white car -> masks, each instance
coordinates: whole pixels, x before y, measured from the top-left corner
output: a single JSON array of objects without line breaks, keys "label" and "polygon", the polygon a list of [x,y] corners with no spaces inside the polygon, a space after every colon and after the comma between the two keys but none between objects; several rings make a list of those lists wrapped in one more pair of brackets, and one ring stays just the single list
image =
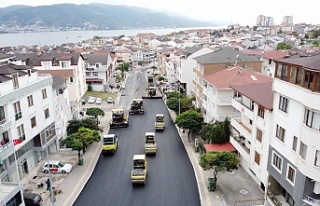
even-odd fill
[{"label": "white car", "polygon": [[102,103],[102,99],[100,98],[96,98],[95,104],[96,103],[97,104],[101,104]]},{"label": "white car", "polygon": [[90,98],[89,96],[88,103],[90,104],[94,104],[96,100],[96,98],[91,96]]},{"label": "white car", "polygon": [[54,160],[50,161],[52,160],[48,161],[46,161],[42,169],[43,172],[47,173],[51,172],[52,173],[69,173],[72,169],[72,165],[70,164],[65,163],[61,161]]},{"label": "white car", "polygon": [[107,103],[113,103],[114,102],[112,97],[108,97],[107,99]]}]

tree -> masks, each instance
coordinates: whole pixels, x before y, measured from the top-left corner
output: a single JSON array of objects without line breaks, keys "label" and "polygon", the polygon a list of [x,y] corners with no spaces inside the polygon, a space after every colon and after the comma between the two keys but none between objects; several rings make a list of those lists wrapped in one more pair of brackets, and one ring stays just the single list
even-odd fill
[{"label": "tree", "polygon": [[200,132],[200,136],[205,140],[208,142],[218,144],[222,144],[228,142],[231,134],[230,126],[230,122],[227,117],[224,121],[225,122],[218,122],[218,121],[213,124],[210,124],[203,126]]},{"label": "tree", "polygon": [[70,135],[77,132],[81,127],[87,128],[92,130],[103,131],[98,125],[96,119],[92,117],[89,117],[84,119],[78,120],[69,120],[68,122],[67,131],[67,135]]},{"label": "tree", "polygon": [[200,157],[199,165],[205,169],[206,170],[213,169],[213,173],[215,181],[216,183],[217,179],[217,176],[219,172],[231,171],[238,168],[239,163],[240,161],[235,153],[227,152],[220,152],[216,153],[210,152],[209,152],[202,154]]},{"label": "tree", "polygon": [[198,110],[192,109],[187,111],[186,111],[177,116],[175,123],[178,127],[186,129],[188,129],[193,133],[198,130],[201,126],[203,122],[204,119],[202,115]]},{"label": "tree", "polygon": [[179,99],[175,97],[173,97],[168,99],[167,98],[166,104],[168,107],[168,108],[172,110],[176,113],[178,113],[179,109]]},{"label": "tree", "polygon": [[98,108],[88,108],[86,112],[87,115],[92,116],[96,118],[98,125],[99,123],[99,116],[104,116],[105,114],[105,113],[102,109]]},{"label": "tree", "polygon": [[84,148],[83,143],[81,140],[76,138],[74,134],[76,133],[73,134],[69,136],[67,136],[67,138],[62,141],[62,144],[66,146],[68,148],[72,148],[70,149],[78,151],[78,161],[80,164],[81,151]]},{"label": "tree", "polygon": [[124,62],[121,64],[120,64],[118,68],[121,72],[121,77],[124,78],[124,72],[128,72],[129,70],[130,65],[128,63]]},{"label": "tree", "polygon": [[292,47],[290,45],[283,42],[279,43],[277,46],[277,50],[290,50]]},{"label": "tree", "polygon": [[89,83],[88,86],[88,91],[92,91],[92,84]]}]

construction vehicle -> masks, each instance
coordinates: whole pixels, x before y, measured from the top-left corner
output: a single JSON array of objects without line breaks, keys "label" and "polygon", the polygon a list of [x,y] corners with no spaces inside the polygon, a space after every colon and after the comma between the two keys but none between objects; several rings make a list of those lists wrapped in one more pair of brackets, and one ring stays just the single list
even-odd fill
[{"label": "construction vehicle", "polygon": [[146,185],[147,171],[147,165],[146,156],[143,154],[139,154],[141,155],[134,155],[133,158],[133,169],[131,172],[131,179],[132,185],[139,184],[141,184]]},{"label": "construction vehicle", "polygon": [[126,113],[124,109],[112,109],[112,119],[110,123],[110,128],[129,127],[129,114]]},{"label": "construction vehicle", "polygon": [[133,103],[132,101],[130,109],[129,111],[129,114],[144,114],[143,99],[133,99]]},{"label": "construction vehicle", "polygon": [[109,153],[113,154],[117,151],[118,147],[118,139],[116,135],[114,134],[108,134],[103,136],[103,140],[101,141],[103,141],[102,150],[103,154]]},{"label": "construction vehicle", "polygon": [[164,115],[162,114],[156,114],[155,130],[157,131],[159,130],[163,131],[165,126],[164,117]]},{"label": "construction vehicle", "polygon": [[155,134],[154,132],[146,132],[145,135],[145,151],[146,155],[148,154],[152,154],[156,155],[157,149]]},{"label": "construction vehicle", "polygon": [[157,92],[157,90],[155,82],[154,76],[149,75],[148,77],[148,81],[147,90],[146,96],[141,97],[144,99],[161,99],[162,97],[162,95],[158,95]]}]

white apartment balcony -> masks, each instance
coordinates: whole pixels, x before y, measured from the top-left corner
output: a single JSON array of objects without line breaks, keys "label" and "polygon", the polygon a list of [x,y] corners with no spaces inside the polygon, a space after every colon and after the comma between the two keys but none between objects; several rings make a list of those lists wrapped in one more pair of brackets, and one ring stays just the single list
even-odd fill
[{"label": "white apartment balcony", "polygon": [[203,95],[208,96],[208,92],[206,87],[203,87],[203,92],[202,90]]},{"label": "white apartment balcony", "polygon": [[252,110],[240,102],[233,98],[231,103],[233,107],[242,113],[242,115],[244,115],[248,118],[252,120],[253,120],[254,116],[254,114]]},{"label": "white apartment balcony", "polygon": [[245,137],[245,139],[249,141],[250,142],[252,142],[252,134],[251,130],[247,127],[241,122],[241,118],[237,117],[232,117],[231,120],[231,124],[240,134],[238,135]]},{"label": "white apartment balcony", "polygon": [[230,139],[230,142],[236,149],[240,154],[242,158],[248,162],[250,162],[250,149],[246,147],[244,143],[244,139],[242,139],[237,135],[232,135]]},{"label": "white apartment balcony", "polygon": [[195,78],[192,78],[192,82],[196,87],[197,83],[197,82]]},{"label": "white apartment balcony", "polygon": [[4,162],[2,161],[8,158],[8,157],[14,153],[14,147],[13,143],[9,142],[4,145],[1,145],[0,148],[0,162]]},{"label": "white apartment balcony", "polygon": [[4,119],[0,121],[0,133],[2,133],[8,130],[11,126],[11,121],[7,119]]},{"label": "white apartment balcony", "polygon": [[254,122],[259,128],[265,128],[265,120],[261,117],[257,115]]},{"label": "white apartment balcony", "polygon": [[232,98],[217,98],[217,105],[222,106],[231,106],[232,104]]},{"label": "white apartment balcony", "polygon": [[308,196],[309,195],[304,195],[303,198],[303,202],[306,202],[304,203],[310,206],[320,206],[320,199],[316,199]]}]

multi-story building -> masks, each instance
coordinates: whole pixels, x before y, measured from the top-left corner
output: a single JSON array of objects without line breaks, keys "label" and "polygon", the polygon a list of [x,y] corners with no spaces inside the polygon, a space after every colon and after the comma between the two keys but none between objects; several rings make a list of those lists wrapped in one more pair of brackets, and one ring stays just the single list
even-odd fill
[{"label": "multi-story building", "polygon": [[78,53],[47,53],[39,51],[39,52],[28,54],[16,54],[16,56],[11,62],[18,65],[22,65],[31,66],[35,69],[39,70],[43,74],[50,74],[57,77],[68,78],[67,86],[72,114],[73,118],[75,119],[79,117],[79,114],[82,110],[81,98],[82,98],[87,89],[84,64],[84,58],[82,54]]},{"label": "multi-story building", "polygon": [[112,74],[112,72],[115,68],[115,64],[113,58],[112,59],[113,54],[107,53],[105,54],[85,54],[83,55],[85,63],[86,84],[91,84],[91,86],[93,91],[107,91],[108,86],[107,82],[108,82]]},{"label": "multi-story building", "polygon": [[268,155],[273,119],[272,113],[273,107],[273,99],[272,82],[271,76],[269,82],[262,83],[258,81],[247,84],[237,84],[229,86],[234,90],[232,105],[234,109],[231,120],[232,134],[230,140],[231,144],[236,148],[240,158],[240,163],[242,167],[256,182],[260,186],[262,190],[266,190],[267,178]]},{"label": "multi-story building", "polygon": [[256,26],[266,26],[267,17],[263,15],[260,15],[257,17]]},{"label": "multi-story building", "polygon": [[156,55],[155,51],[154,51],[147,49],[141,49],[141,48],[137,50],[137,60],[139,65],[145,65],[149,64],[155,60],[156,59]]},{"label": "multi-story building", "polygon": [[296,205],[315,206],[320,205],[320,103],[320,55],[308,57],[293,57],[276,60],[276,65],[275,76],[273,85],[274,97],[274,108],[273,112],[274,116],[273,127],[269,151],[268,174],[268,202],[272,205]]},{"label": "multi-story building", "polygon": [[195,74],[192,69],[197,67],[197,63],[193,58],[212,52],[213,50],[209,48],[201,46],[202,45],[196,45],[192,47],[184,50],[183,52],[180,56],[180,60],[181,62],[180,67],[177,68],[176,78],[177,78],[180,84],[182,90],[189,96],[191,96],[191,92],[193,89],[192,79],[195,78]]},{"label": "multi-story building", "polygon": [[138,64],[138,60],[136,50],[131,47],[125,46],[119,46],[121,47],[116,47],[113,51],[115,54],[115,61],[118,65],[124,62],[127,63],[128,63],[132,66],[137,66]]},{"label": "multi-story building", "polygon": [[197,67],[193,68],[193,72],[195,73],[195,78],[192,79],[192,83],[194,84],[193,88],[194,88],[191,92],[195,99],[193,105],[197,108],[202,108],[202,103],[203,87],[205,84],[203,77],[208,74],[219,70],[227,68],[231,66],[237,66],[241,67],[258,72],[261,72],[262,62],[256,58],[240,52],[228,47],[226,47],[219,50],[208,53],[194,58],[197,62]]},{"label": "multi-story building", "polygon": [[269,76],[274,77],[275,67],[275,60],[284,58],[290,56],[290,51],[288,50],[278,50],[276,51],[263,51],[263,53],[261,59],[263,62],[262,69],[262,73]]},{"label": "multi-story building", "polygon": [[293,16],[284,16],[282,21],[281,25],[288,26],[292,26],[293,24]]},{"label": "multi-story building", "polygon": [[267,17],[266,22],[266,26],[273,26],[274,24],[274,18],[272,17]]},{"label": "multi-story building", "polygon": [[208,74],[203,77],[202,94],[200,97],[202,104],[201,110],[203,113],[205,123],[206,122],[224,121],[225,118],[229,118],[233,115],[234,109],[232,106],[232,98],[234,95],[233,89],[229,87],[232,85],[239,85],[251,83],[258,83],[271,82],[272,80],[271,78],[254,71],[249,70],[238,66],[232,66],[234,67],[225,68]]},{"label": "multi-story building", "polygon": [[37,71],[28,66],[18,65],[2,65],[0,68],[0,122],[1,145],[0,154],[1,181],[2,185],[0,190],[6,190],[2,195],[4,203],[10,200],[11,198],[19,193],[19,179],[27,175],[37,164],[41,160],[47,157],[48,152],[56,146],[56,130],[52,94],[52,77],[48,75],[39,75]]}]

